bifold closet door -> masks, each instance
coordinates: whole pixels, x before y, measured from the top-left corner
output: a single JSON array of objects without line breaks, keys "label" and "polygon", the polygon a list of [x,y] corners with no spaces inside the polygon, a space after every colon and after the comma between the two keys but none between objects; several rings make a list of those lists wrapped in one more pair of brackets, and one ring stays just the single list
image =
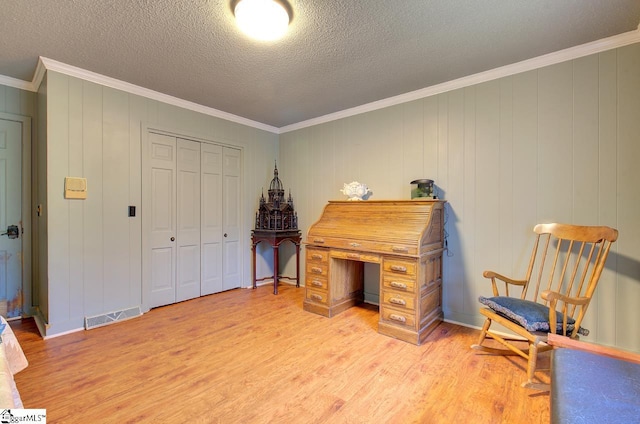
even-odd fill
[{"label": "bifold closet door", "polygon": [[151,307],[166,305],[200,296],[200,177],[200,143],[168,136],[150,133],[151,191],[151,232],[150,236],[151,250]]},{"label": "bifold closet door", "polygon": [[149,157],[150,171],[149,188],[150,192],[149,225],[149,234],[150,254],[149,258],[150,276],[150,307],[155,307],[175,303],[176,299],[176,222],[176,212],[177,208],[176,193],[177,180],[176,175],[176,151],[177,143],[175,137],[149,133]]},{"label": "bifold closet door", "polygon": [[241,159],[240,150],[232,148],[165,135],[149,133],[150,193],[150,223],[149,227],[150,251],[149,259],[150,307],[156,307],[239,287],[241,283],[240,224],[240,193]]},{"label": "bifold closet door", "polygon": [[203,143],[201,148],[202,158],[201,162],[202,166],[202,224],[201,241],[202,263],[202,279],[201,294],[205,295],[219,292],[223,290],[222,250],[223,229],[222,222],[222,208],[223,146]]},{"label": "bifold closet door", "polygon": [[201,264],[200,260],[201,234],[201,143],[177,138],[177,145],[177,236],[176,240],[177,248],[177,261],[176,298],[177,302],[201,296]]},{"label": "bifold closet door", "polygon": [[239,287],[241,283],[240,230],[240,191],[241,159],[240,150],[206,143],[202,143],[202,273],[202,295],[215,293]]},{"label": "bifold closet door", "polygon": [[231,148],[223,147],[223,194],[222,198],[223,214],[223,289],[227,290],[239,287],[241,286],[241,245],[240,241],[241,223],[241,154],[240,150]]}]

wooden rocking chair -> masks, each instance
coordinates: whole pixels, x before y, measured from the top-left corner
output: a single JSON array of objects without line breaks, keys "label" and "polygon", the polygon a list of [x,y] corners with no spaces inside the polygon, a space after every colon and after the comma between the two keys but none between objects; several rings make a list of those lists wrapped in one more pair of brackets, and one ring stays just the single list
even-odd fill
[{"label": "wooden rocking chair", "polygon": [[[481,308],[480,313],[486,317],[478,342],[472,348],[494,354],[507,355],[518,355],[528,360],[527,381],[521,386],[548,391],[548,385],[533,382],[538,353],[553,349],[547,342],[547,334],[551,331],[576,340],[580,334],[587,335],[589,331],[580,327],[605,264],[611,245],[618,238],[618,231],[605,226],[583,226],[552,223],[535,225],[534,232],[537,236],[525,278],[520,280],[510,278],[492,271],[484,271],[483,276],[491,280],[494,297],[488,298],[480,297],[480,302],[487,308]],[[494,322],[503,326],[520,337],[507,336],[488,330]],[[502,344],[506,348],[493,348],[482,345],[488,337]],[[528,349],[518,347],[518,343],[528,343]],[[518,292],[515,297],[510,297],[510,288]],[[504,290],[501,296],[498,287],[504,283]]]}]

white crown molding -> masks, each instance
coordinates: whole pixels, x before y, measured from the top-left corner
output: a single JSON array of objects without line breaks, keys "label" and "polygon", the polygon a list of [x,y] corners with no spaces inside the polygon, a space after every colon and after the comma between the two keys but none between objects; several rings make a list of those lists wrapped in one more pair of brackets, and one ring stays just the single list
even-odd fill
[{"label": "white crown molding", "polygon": [[42,61],[39,59],[33,78],[31,82],[13,78],[8,76],[0,75],[0,85],[3,85],[20,89],[33,92],[37,92],[44,76],[46,70]]},{"label": "white crown molding", "polygon": [[278,128],[245,118],[175,97],[119,80],[69,65],[44,57],[40,57],[40,60],[46,69],[112,88],[136,95],[173,105],[200,113],[245,125],[273,133],[278,133]]},{"label": "white crown molding", "polygon": [[640,24],[637,30],[632,31],[541,56],[450,81],[403,94],[362,105],[279,128],[280,134],[376,110],[466,87],[512,75],[575,59],[632,44],[640,41]]},{"label": "white crown molding", "polygon": [[20,89],[28,91],[34,91],[30,82],[2,75],[0,75],[0,85],[2,85]]},{"label": "white crown molding", "polygon": [[40,57],[31,83],[33,87],[32,91],[37,92],[44,78],[46,71],[46,67]]},{"label": "white crown molding", "polygon": [[640,42],[640,23],[636,30],[577,46],[454,80],[351,108],[282,127],[275,127],[168,95],[43,57],[40,57],[34,76],[31,82],[0,75],[0,84],[33,92],[37,92],[46,71],[51,70],[137,95],[205,114],[270,132],[276,134],[281,134],[324,123],[384,108],[489,81],[609,50]]}]

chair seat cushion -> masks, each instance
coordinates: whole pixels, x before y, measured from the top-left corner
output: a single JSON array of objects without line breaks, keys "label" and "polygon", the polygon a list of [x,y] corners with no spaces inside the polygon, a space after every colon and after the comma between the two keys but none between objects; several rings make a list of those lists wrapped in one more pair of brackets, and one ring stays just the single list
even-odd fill
[{"label": "chair seat cushion", "polygon": [[[480,296],[478,301],[497,313],[520,325],[529,331],[535,331],[550,332],[549,317],[549,308],[542,304],[527,300],[505,296],[499,296],[488,298]],[[556,311],[556,332],[561,334],[562,330],[563,314]],[[575,321],[572,317],[567,317],[567,332],[573,332]],[[589,331],[580,327],[578,333],[585,336],[589,334]]]}]

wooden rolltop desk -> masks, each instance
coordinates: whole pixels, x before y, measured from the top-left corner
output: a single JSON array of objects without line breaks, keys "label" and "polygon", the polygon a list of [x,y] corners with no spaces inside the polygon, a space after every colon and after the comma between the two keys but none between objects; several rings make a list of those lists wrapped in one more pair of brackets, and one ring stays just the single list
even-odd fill
[{"label": "wooden rolltop desk", "polygon": [[444,248],[444,201],[439,200],[369,201],[330,201],[325,207],[319,220],[309,228],[306,241],[305,310],[329,317],[333,316],[363,300],[364,262],[380,264],[380,304],[379,333],[416,344],[421,344],[427,336],[442,320],[442,259]]}]

